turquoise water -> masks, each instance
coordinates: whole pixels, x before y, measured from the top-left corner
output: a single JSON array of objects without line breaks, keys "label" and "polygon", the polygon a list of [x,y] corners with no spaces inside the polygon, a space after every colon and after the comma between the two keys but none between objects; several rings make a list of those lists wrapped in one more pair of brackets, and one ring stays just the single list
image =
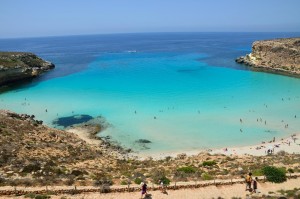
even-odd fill
[{"label": "turquoise water", "polygon": [[[163,50],[158,52],[134,51],[128,51],[96,53],[84,69],[65,75],[48,78],[5,92],[0,95],[0,108],[8,109],[21,113],[35,114],[37,118],[51,126],[54,119],[75,114],[87,114],[95,117],[101,115],[112,125],[99,135],[101,136],[108,135],[123,145],[146,154],[174,151],[182,151],[254,144],[277,137],[286,137],[300,130],[300,79],[265,73],[254,72],[247,70],[238,70],[233,67],[221,67],[208,60],[213,56],[209,51],[197,52],[198,51],[179,52]],[[147,149],[134,142],[139,139],[146,139],[152,142],[146,145]],[[238,46],[232,51],[240,51],[244,55],[246,47]],[[285,128],[286,123],[289,127]]]}]

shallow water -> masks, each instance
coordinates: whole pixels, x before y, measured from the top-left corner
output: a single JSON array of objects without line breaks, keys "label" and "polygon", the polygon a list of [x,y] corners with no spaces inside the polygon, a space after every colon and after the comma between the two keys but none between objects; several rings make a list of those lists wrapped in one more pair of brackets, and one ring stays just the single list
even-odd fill
[{"label": "shallow water", "polygon": [[[103,116],[112,125],[101,134],[102,137],[108,135],[125,146],[144,153],[155,153],[171,151],[181,151],[253,144],[276,137],[285,137],[300,130],[300,79],[265,73],[253,72],[241,65],[235,64],[234,59],[238,56],[250,52],[252,40],[284,36],[284,33],[262,34],[257,33],[230,35],[226,33],[181,33],[167,35],[163,34],[112,35],[50,38],[25,39],[15,40],[0,40],[0,44],[6,50],[32,51],[57,64],[57,68],[32,82],[5,92],[0,95],[0,108],[8,109],[21,113],[35,114],[38,119],[42,119],[47,124],[51,126],[53,121],[59,117],[66,117],[78,114],[84,114],[94,116]],[[135,141],[141,139],[146,139],[152,142],[140,145]],[[287,123],[289,128],[284,128]]]}]

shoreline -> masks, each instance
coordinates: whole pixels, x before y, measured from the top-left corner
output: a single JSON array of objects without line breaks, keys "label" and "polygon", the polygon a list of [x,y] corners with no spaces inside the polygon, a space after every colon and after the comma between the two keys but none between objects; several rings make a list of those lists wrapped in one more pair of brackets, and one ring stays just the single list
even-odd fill
[{"label": "shoreline", "polygon": [[[106,128],[106,127],[99,123],[95,122],[96,123],[84,122],[84,123],[73,125],[66,128],[62,130],[75,135],[80,139],[84,141],[88,144],[101,149],[101,150],[105,151],[113,156],[118,159],[126,159],[130,157],[133,158],[132,154],[130,153],[132,149],[125,149],[121,146],[107,139],[102,138],[98,135],[102,130]],[[93,119],[89,121],[94,121],[94,119]]]},{"label": "shoreline", "polygon": [[[235,156],[239,156],[241,157],[246,155],[259,156],[263,156],[267,155],[267,149],[274,149],[273,155],[280,151],[284,151],[290,154],[300,154],[300,133],[295,133],[293,137],[295,138],[295,143],[291,136],[277,139],[277,141],[273,142],[263,142],[259,144],[242,146],[238,147],[232,146],[220,148],[216,148],[204,150],[193,150],[177,152],[173,151],[174,152],[167,152],[156,154],[158,153],[152,154],[136,154],[141,159],[153,158],[154,160],[158,160],[163,159],[169,156],[174,158],[178,157],[189,156],[193,156],[198,155],[202,153],[207,153],[211,155],[218,155]],[[288,144],[290,141],[290,145]]]},{"label": "shoreline", "polygon": [[243,64],[252,71],[255,72],[263,72],[273,74],[286,76],[296,78],[300,78],[300,72],[296,71],[287,70],[280,68],[274,68],[267,66],[257,65],[250,60],[246,58],[248,57],[246,56],[240,56],[242,57],[238,57],[235,61],[239,64]]},{"label": "shoreline", "polygon": [[102,140],[99,138],[98,140],[96,136],[93,136],[96,129],[96,127],[88,126],[85,127],[79,126],[76,127],[69,127],[66,129],[64,130],[67,132],[72,133],[76,135],[81,139],[83,140],[87,143],[95,146],[96,145],[100,145],[102,144]]},{"label": "shoreline", "polygon": [[[172,157],[174,158],[182,156],[192,156],[197,155],[203,153],[207,153],[211,155],[215,155],[238,156],[243,156],[247,155],[258,156],[263,156],[267,155],[267,150],[272,150],[274,155],[275,154],[280,151],[284,151],[290,154],[300,154],[300,131],[287,137],[281,138],[275,138],[275,141],[272,140],[268,141],[262,141],[259,143],[252,145],[248,145],[236,147],[237,146],[231,146],[220,148],[215,148],[203,150],[199,149],[200,150],[176,151],[170,151],[149,153],[131,152],[131,149],[128,150],[124,149],[123,150],[121,146],[111,149],[119,151],[126,152],[126,156],[132,158],[139,160],[143,160],[151,158],[155,160],[159,160],[163,159],[167,157]],[[113,144],[108,140],[104,140],[96,135],[95,134],[93,126],[80,126],[67,128],[66,131],[72,133],[76,134],[80,139],[82,139],[88,143],[94,145],[100,145],[106,143]]]}]

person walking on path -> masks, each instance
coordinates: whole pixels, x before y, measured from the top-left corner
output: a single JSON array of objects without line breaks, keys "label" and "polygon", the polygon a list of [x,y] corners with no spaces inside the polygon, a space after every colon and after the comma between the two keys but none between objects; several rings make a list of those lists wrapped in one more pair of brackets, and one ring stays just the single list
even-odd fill
[{"label": "person walking on path", "polygon": [[253,193],[257,193],[257,183],[258,179],[256,176],[255,179],[253,181]]},{"label": "person walking on path", "polygon": [[141,199],[143,198],[143,196],[144,194],[146,198],[147,192],[147,184],[143,182],[141,184]]},{"label": "person walking on path", "polygon": [[162,193],[167,194],[165,185],[164,184],[162,180],[159,180],[159,184],[161,192]]},{"label": "person walking on path", "polygon": [[164,188],[163,185],[164,187],[163,182],[164,181],[160,180],[158,181],[159,187],[162,193],[164,192],[163,189]]},{"label": "person walking on path", "polygon": [[251,171],[246,177],[246,192],[247,190],[251,191],[252,176],[252,175]]}]

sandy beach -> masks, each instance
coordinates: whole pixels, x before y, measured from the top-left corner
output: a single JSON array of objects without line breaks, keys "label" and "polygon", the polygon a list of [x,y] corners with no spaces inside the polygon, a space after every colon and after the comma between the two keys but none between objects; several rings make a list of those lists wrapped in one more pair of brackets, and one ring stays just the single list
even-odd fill
[{"label": "sandy beach", "polygon": [[300,152],[300,144],[299,137],[300,139],[300,134],[294,134],[294,136],[291,136],[287,138],[278,139],[273,142],[274,141],[263,141],[262,143],[255,145],[251,146],[239,147],[231,147],[227,148],[219,149],[212,150],[211,154],[216,154],[235,155],[246,155],[261,156],[266,155],[268,154],[268,150],[272,150],[272,153],[276,153],[280,151],[284,151],[291,154],[299,154]]},{"label": "sandy beach", "polygon": [[166,152],[155,154],[143,154],[135,153],[134,155],[139,159],[145,159],[151,157],[157,160],[162,159],[168,156],[175,157],[183,153],[189,156],[196,155],[200,153],[206,152],[213,155],[218,154],[223,154],[229,156],[233,156],[231,155],[238,156],[250,155],[257,156],[263,156],[268,154],[268,150],[272,150],[272,153],[276,153],[280,151],[284,151],[291,154],[300,154],[300,133],[296,133],[291,136],[284,138],[277,138],[273,143],[273,140],[268,140],[262,141],[256,145],[252,145],[239,147],[230,146],[225,148],[212,149],[204,150],[196,150],[180,152]]},{"label": "sandy beach", "polygon": [[[275,140],[268,140],[262,141],[256,145],[252,145],[239,147],[230,146],[225,148],[210,149],[206,150],[199,150],[176,152],[167,152],[151,154],[134,152],[135,153],[130,153],[128,157],[139,159],[141,160],[146,159],[151,157],[155,160],[163,159],[168,156],[172,157],[176,157],[181,154],[185,154],[189,156],[197,155],[204,152],[214,155],[217,154],[221,154],[229,156],[241,156],[248,155],[259,156],[263,156],[268,154],[268,150],[275,154],[280,151],[284,151],[291,154],[300,154],[300,133],[296,133],[291,136],[284,138],[275,138]],[[90,128],[76,127],[75,128],[71,128],[66,131],[73,133],[83,140],[87,142],[88,144],[97,145],[101,144],[101,140],[97,140],[90,137]]]},{"label": "sandy beach", "polygon": [[[270,140],[259,141],[256,145],[251,145],[239,147],[231,146],[223,148],[212,149],[204,150],[198,150],[175,152],[166,152],[150,154],[146,153],[142,153],[134,152],[129,154],[129,157],[136,158],[141,160],[146,159],[150,157],[156,160],[163,159],[168,156],[175,157],[183,153],[189,156],[196,155],[200,153],[206,152],[213,155],[217,154],[221,154],[229,156],[235,155],[238,156],[248,155],[259,156],[263,156],[268,154],[268,150],[275,154],[280,151],[284,151],[291,154],[300,154],[300,133],[297,132],[290,136],[283,138],[277,138]],[[83,140],[89,144],[98,145],[103,141],[94,139],[90,136],[91,131],[93,131],[93,128],[76,127],[67,129],[67,132],[73,133]]]},{"label": "sandy beach", "polygon": [[101,140],[91,139],[90,136],[90,129],[88,128],[79,127],[76,127],[68,129],[65,131],[72,133],[73,133],[79,137],[81,139],[85,141],[89,144],[93,145],[97,145],[101,144]]}]

